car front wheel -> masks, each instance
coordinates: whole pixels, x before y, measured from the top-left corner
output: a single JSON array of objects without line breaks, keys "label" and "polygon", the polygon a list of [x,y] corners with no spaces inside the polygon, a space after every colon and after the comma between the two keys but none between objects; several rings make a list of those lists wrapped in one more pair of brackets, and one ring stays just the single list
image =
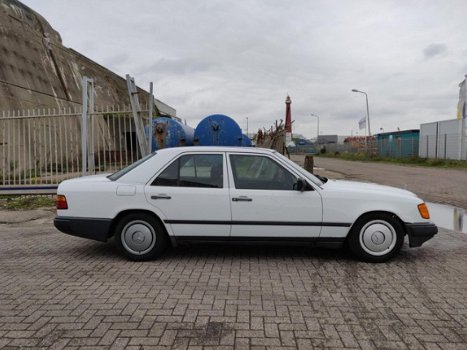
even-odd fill
[{"label": "car front wheel", "polygon": [[139,261],[154,259],[163,253],[167,245],[167,236],[164,227],[151,215],[144,213],[134,213],[123,217],[118,223],[115,230],[115,243],[120,252],[132,260]]},{"label": "car front wheel", "polygon": [[356,222],[349,237],[349,246],[353,253],[363,260],[369,262],[385,262],[394,256],[402,247],[405,233],[402,225],[393,215],[384,213],[372,213],[364,216]]}]

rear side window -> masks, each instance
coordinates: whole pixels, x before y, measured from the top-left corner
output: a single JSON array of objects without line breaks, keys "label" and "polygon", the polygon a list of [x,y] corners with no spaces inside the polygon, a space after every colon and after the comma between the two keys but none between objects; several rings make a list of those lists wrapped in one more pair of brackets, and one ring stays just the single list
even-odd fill
[{"label": "rear side window", "polygon": [[108,177],[111,181],[115,181],[140,165],[157,154],[154,152],[144,157],[124,168],[108,176]]},{"label": "rear side window", "polygon": [[223,155],[211,154],[198,154],[194,155],[185,155],[177,159],[172,163],[153,181],[152,186],[165,186],[194,187],[221,188],[223,187]]},{"label": "rear side window", "polygon": [[178,177],[179,159],[175,161],[164,170],[156,179],[153,183],[152,185],[159,186],[178,186]]}]

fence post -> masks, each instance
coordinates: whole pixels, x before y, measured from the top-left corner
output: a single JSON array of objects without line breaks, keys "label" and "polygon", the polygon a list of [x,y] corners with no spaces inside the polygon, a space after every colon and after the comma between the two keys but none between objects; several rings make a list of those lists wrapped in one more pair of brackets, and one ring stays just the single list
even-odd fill
[{"label": "fence post", "polygon": [[445,136],[444,139],[444,159],[447,159],[447,134],[443,135]]},{"label": "fence post", "polygon": [[154,103],[153,86],[153,82],[150,82],[149,90],[148,103],[148,112],[149,116],[148,121],[149,125],[148,130],[148,149],[149,153],[152,153],[152,149],[153,129],[153,107]]},{"label": "fence post", "polygon": [[[460,118],[458,120],[458,130],[459,134],[458,139],[458,155],[457,159],[460,160],[462,160],[462,141],[464,132],[463,127],[463,120],[464,119]],[[465,80],[464,83],[465,85]]]},{"label": "fence post", "polygon": [[82,153],[82,176],[85,176],[87,172],[87,106],[88,102],[87,89],[87,78],[83,76],[82,83],[82,124],[81,131]]},{"label": "fence post", "polygon": [[399,159],[403,158],[402,157],[402,139],[400,136],[398,141],[399,147]]},{"label": "fence post", "polygon": [[87,144],[88,124],[89,117],[88,116],[88,110],[91,109],[91,115],[94,113],[94,85],[93,80],[87,77],[83,77],[82,82],[82,149],[82,174],[84,177],[87,173],[87,166],[89,161],[89,170],[94,173],[94,141],[93,120],[91,116],[91,129],[90,151],[90,155],[89,159],[87,158],[88,154]]},{"label": "fence post", "polygon": [[89,95],[89,109],[88,113],[90,111],[89,115],[90,125],[90,133],[89,156],[89,160],[88,158],[89,166],[89,172],[92,174],[96,173],[95,172],[95,162],[94,141],[95,143],[94,134],[94,126],[95,128],[94,121],[95,117],[94,112],[94,83],[92,79],[88,79]]},{"label": "fence post", "polygon": [[426,138],[426,158],[429,158],[429,135],[427,135]]}]

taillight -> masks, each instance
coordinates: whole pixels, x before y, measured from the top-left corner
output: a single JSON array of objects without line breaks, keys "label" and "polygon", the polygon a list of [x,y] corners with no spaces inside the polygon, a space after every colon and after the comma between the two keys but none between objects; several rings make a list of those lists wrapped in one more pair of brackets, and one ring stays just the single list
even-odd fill
[{"label": "taillight", "polygon": [[424,203],[422,203],[418,205],[418,209],[420,214],[422,218],[426,219],[430,219],[430,216],[428,208],[426,204]]},{"label": "taillight", "polygon": [[56,209],[63,210],[68,209],[67,201],[65,196],[63,195],[57,195],[56,198],[55,202],[56,204]]}]

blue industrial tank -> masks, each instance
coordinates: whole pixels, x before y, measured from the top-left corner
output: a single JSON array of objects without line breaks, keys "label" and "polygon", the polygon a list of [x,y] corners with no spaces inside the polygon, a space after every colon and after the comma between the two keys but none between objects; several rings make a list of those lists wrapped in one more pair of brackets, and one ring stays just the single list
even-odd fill
[{"label": "blue industrial tank", "polygon": [[[151,151],[154,151],[158,149],[182,146],[192,146],[194,137],[194,129],[177,121],[177,120],[165,117],[154,118],[152,122],[152,144]],[[150,129],[147,126],[145,130],[147,136]]]},{"label": "blue industrial tank", "polygon": [[241,129],[237,123],[231,118],[225,115],[219,114],[215,114],[206,117],[199,123],[195,130],[194,141],[195,145],[208,146],[242,146],[242,134]]},{"label": "blue industrial tank", "polygon": [[242,134],[242,147],[251,147],[252,145],[251,139],[245,134]]}]

